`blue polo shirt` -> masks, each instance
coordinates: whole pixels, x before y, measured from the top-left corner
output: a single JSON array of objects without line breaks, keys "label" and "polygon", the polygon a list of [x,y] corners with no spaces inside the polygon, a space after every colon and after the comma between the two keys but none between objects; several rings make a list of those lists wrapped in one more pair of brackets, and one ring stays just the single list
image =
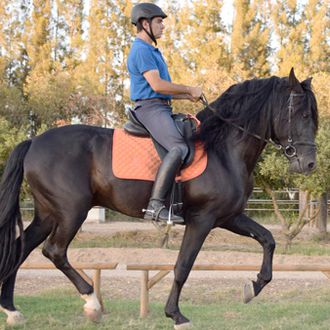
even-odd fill
[{"label": "blue polo shirt", "polygon": [[156,48],[139,38],[136,38],[133,43],[130,52],[128,56],[127,65],[130,76],[130,96],[133,101],[141,99],[160,98],[167,99],[171,99],[171,95],[166,95],[154,92],[150,85],[144,77],[143,73],[150,70],[158,70],[162,80],[171,81],[170,74],[169,76],[168,68],[162,55],[158,48]]}]

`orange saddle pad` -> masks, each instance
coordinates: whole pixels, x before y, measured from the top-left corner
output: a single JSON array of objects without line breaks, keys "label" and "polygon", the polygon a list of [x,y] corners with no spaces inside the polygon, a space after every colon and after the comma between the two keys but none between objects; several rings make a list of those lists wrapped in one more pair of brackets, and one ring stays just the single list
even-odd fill
[{"label": "orange saddle pad", "polygon": [[[128,179],[154,181],[156,176],[157,171],[160,165],[161,161],[150,138],[138,137],[128,134],[122,129],[115,129],[113,139],[112,162],[112,167],[114,175],[118,178],[123,179]],[[195,154],[194,159],[191,165],[181,171],[181,176],[176,178],[177,180],[186,181],[193,179],[202,174],[206,167],[207,163],[207,155],[203,148],[203,144],[197,142],[195,148]]]}]

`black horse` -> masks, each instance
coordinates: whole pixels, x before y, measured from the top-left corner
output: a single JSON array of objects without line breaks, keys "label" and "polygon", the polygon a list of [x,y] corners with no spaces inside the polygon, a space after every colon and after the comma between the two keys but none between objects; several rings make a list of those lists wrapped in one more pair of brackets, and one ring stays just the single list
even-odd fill
[{"label": "black horse", "polygon": [[[251,237],[259,242],[263,248],[263,261],[256,281],[252,281],[244,287],[245,303],[260,293],[272,277],[272,260],[275,244],[272,234],[243,213],[253,186],[253,171],[257,161],[268,140],[281,146],[290,162],[290,170],[301,173],[310,173],[316,166],[316,149],[314,141],[318,123],[317,104],[311,88],[311,78],[299,83],[292,69],[288,78],[253,79],[230,87],[224,94],[197,115],[202,124],[197,138],[204,143],[208,156],[207,168],[202,175],[184,184],[184,206],[185,232],[175,268],[174,283],[165,308],[166,316],[173,319],[177,328],[189,325],[189,320],[181,314],[179,307],[180,293],[206,237],[213,228],[220,227],[238,234]],[[39,136],[21,143],[15,148],[8,160],[2,180],[0,192],[0,282],[2,286],[0,302],[2,309],[8,316],[7,323],[19,323],[23,316],[16,310],[13,300],[15,280],[18,267],[37,246],[44,241],[43,254],[53,262],[72,282],[86,301],[85,312],[93,317],[102,310],[90,284],[86,282],[70,264],[67,258],[67,248],[85,219],[90,208],[98,204],[137,218],[143,217],[142,209],[146,207],[152,186],[152,182],[116,179],[113,174],[111,166],[113,130],[81,125],[75,125],[52,129]],[[19,209],[19,195],[24,174],[31,189],[35,204],[34,219],[27,229],[23,230]]]}]

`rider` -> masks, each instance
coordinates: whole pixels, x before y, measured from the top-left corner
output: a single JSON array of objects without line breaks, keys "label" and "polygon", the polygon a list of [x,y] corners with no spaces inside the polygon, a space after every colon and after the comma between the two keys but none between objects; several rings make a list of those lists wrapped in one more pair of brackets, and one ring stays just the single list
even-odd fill
[{"label": "rider", "polygon": [[[139,3],[132,8],[131,21],[137,28],[137,34],[130,51],[127,63],[130,79],[130,97],[135,102],[134,113],[137,118],[146,128],[157,142],[168,151],[158,170],[149,203],[145,212],[144,219],[160,221],[169,221],[169,211],[164,205],[166,197],[174,181],[176,175],[188,153],[188,148],[183,138],[178,131],[171,116],[172,112],[171,99],[187,99],[195,102],[199,100],[202,94],[201,87],[186,86],[172,83],[165,61],[159,49],[153,46],[162,35],[164,28],[163,19],[168,16],[157,5],[150,3]],[[182,217],[173,214],[170,218],[175,223],[180,223],[184,221]]]}]

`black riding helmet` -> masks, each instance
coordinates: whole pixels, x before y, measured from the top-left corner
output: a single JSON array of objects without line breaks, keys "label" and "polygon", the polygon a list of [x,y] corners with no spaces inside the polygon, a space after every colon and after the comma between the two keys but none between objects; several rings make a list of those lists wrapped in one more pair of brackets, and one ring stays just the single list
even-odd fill
[{"label": "black riding helmet", "polygon": [[133,7],[131,14],[131,20],[132,24],[137,25],[141,19],[147,19],[150,25],[150,34],[145,28],[141,27],[149,36],[155,43],[157,46],[157,42],[154,36],[151,26],[151,22],[154,17],[159,17],[166,18],[167,16],[162,10],[161,8],[156,5],[152,3],[139,3]]}]

